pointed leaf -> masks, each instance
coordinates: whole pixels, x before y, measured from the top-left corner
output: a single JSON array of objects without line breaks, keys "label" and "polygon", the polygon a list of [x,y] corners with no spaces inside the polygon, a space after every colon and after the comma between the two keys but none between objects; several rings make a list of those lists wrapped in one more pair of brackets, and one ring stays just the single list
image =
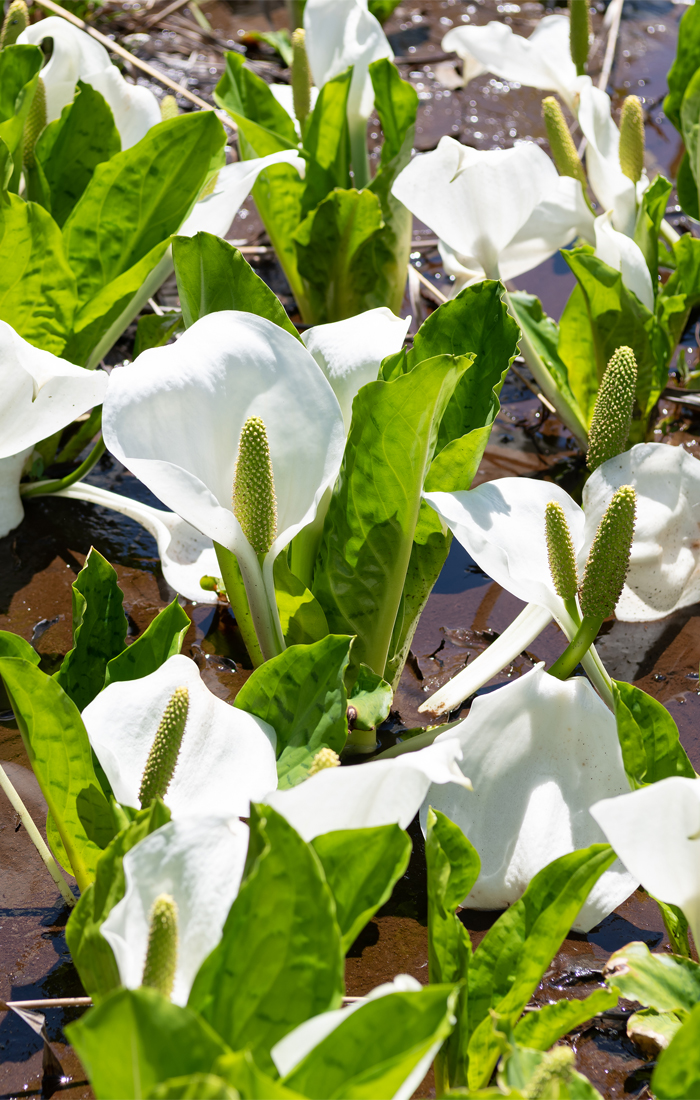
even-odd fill
[{"label": "pointed leaf", "polygon": [[696,1004],[684,1025],[676,1034],[667,1048],[661,1053],[652,1077],[651,1084],[653,1095],[661,1100],[686,1100],[700,1096],[700,1004]]},{"label": "pointed leaf", "polygon": [[352,185],[349,173],[349,138],[347,122],[347,104],[352,71],[348,70],[326,82],[320,91],[313,112],[308,120],[303,142],[304,148],[309,155],[302,201],[301,218],[305,217],[312,210],[335,188],[348,188]]},{"label": "pointed leaf", "polygon": [[601,989],[585,998],[569,1000],[565,999],[546,1005],[522,1017],[515,1027],[513,1034],[518,1043],[524,1046],[544,1051],[548,1050],[567,1033],[600,1013],[617,1005],[618,995]]},{"label": "pointed leaf", "polygon": [[154,672],[172,656],[181,652],[183,642],[191,623],[189,618],[180,605],[176,597],[168,606],[161,611],[137,639],[108,662],[104,682],[104,686],[114,682],[141,678]]},{"label": "pointed leaf", "polygon": [[698,68],[698,59],[700,48],[700,12],[692,6],[686,9],[680,22],[676,57],[667,77],[669,91],[664,101],[663,108],[667,117],[680,132],[681,129],[680,113],[682,101],[688,84]]},{"label": "pointed leaf", "polygon": [[645,943],[633,942],[610,956],[605,968],[607,984],[626,999],[640,1001],[643,1005],[659,1011],[683,1010],[690,1012],[700,1000],[700,965],[691,959],[663,954],[652,954]]},{"label": "pointed leaf", "polygon": [[676,775],[695,778],[695,772],[679,739],[678,729],[671,715],[661,703],[638,688],[621,681],[613,681],[613,694],[618,732],[625,768],[631,784],[636,788]]}]

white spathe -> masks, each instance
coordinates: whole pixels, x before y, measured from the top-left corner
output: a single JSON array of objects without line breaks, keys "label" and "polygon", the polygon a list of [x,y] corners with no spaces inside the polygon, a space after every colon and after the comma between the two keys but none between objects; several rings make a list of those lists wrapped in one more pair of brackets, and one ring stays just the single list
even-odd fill
[{"label": "white spathe", "polygon": [[[476,909],[498,909],[511,905],[520,898],[534,876],[555,858],[606,839],[589,812],[592,803],[627,792],[629,787],[622,760],[615,719],[587,681],[579,676],[563,682],[547,674],[541,664],[524,676],[475,700],[464,723],[438,736],[435,744],[456,738],[463,750],[461,768],[472,780],[473,792],[443,786],[431,788],[420,813],[424,829],[429,805],[445,814],[460,827],[481,856],[481,874],[464,904]],[[574,929],[586,932],[600,922],[634,891],[639,880],[617,863],[600,877],[579,914]]]},{"label": "white spathe", "polygon": [[220,569],[212,541],[194,528],[174,512],[162,510],[86,482],[80,481],[52,495],[86,502],[113,510],[140,523],[156,540],[163,575],[166,581],[177,593],[194,602],[214,603],[218,601],[217,592],[202,589],[200,582],[203,576],[219,577]]},{"label": "white spathe", "polygon": [[454,741],[449,744],[435,744],[419,751],[388,760],[371,761],[363,765],[324,769],[295,787],[270,792],[264,801],[287,819],[296,831],[307,841],[327,832],[345,829],[369,828],[394,823],[405,829],[410,824],[431,785],[456,784],[467,788],[469,784],[457,762],[462,758],[459,742]]},{"label": "white spathe", "polygon": [[449,137],[443,137],[435,151],[416,156],[395,180],[391,193],[437,234],[445,269],[456,278],[455,288],[486,279],[512,278],[537,266],[579,234],[593,240],[593,218],[585,203],[580,183],[568,177],[560,177],[547,155],[535,143],[522,142],[508,150],[479,151],[466,146]]},{"label": "white spathe", "polygon": [[123,986],[134,989],[141,985],[148,944],[151,910],[156,899],[164,893],[172,896],[177,906],[178,934],[177,964],[172,999],[177,1004],[185,1006],[195,977],[203,961],[219,942],[227,915],[240,887],[248,848],[249,830],[241,821],[210,817],[172,821],[155,831],[126,853],[123,862],[126,885],[125,895],[110,912],[100,929],[113,950]]},{"label": "white spathe", "polygon": [[276,733],[268,723],[219,699],[206,687],[194,662],[183,655],[171,656],[156,672],[142,678],[110,684],[85,709],[82,715],[90,742],[119,802],[127,806],[139,808],[139,792],[145,766],[165,709],[177,688],[186,687],[189,693],[189,708],[178,760],[164,800],[175,818],[214,815],[226,816],[248,816],[250,801],[259,801],[277,782],[275,755]]},{"label": "white spathe", "polygon": [[587,143],[585,152],[587,173],[592,189],[605,210],[611,212],[613,228],[629,237],[633,237],[637,213],[637,202],[649,183],[645,173],[637,185],[624,174],[620,166],[619,151],[620,133],[612,118],[610,96],[590,84],[581,89],[578,117],[579,122]]},{"label": "white spathe", "polygon": [[654,313],[654,293],[650,273],[642,251],[632,238],[614,229],[611,223],[612,212],[609,211],[595,219],[594,227],[596,244],[595,255],[611,267],[620,272],[624,284],[650,312]]},{"label": "white spathe", "polygon": [[50,59],[40,74],[46,89],[47,122],[58,119],[63,108],[73,100],[78,79],[89,84],[102,94],[113,112],[115,123],[122,139],[122,149],[128,149],[142,139],[150,128],[161,121],[159,100],[146,88],[128,83],[110,59],[107,50],[89,35],[60,17],[51,16],[31,25],[18,36],[18,42],[39,45],[46,39],[53,39],[53,49]]},{"label": "white spathe", "polygon": [[621,796],[600,801],[591,807],[591,812],[622,862],[649,893],[665,902],[679,907],[687,918],[696,943],[700,942],[700,780],[676,776],[662,780]]},{"label": "white spathe", "polygon": [[624,621],[649,621],[658,619],[700,600],[700,462],[682,448],[654,443],[639,444],[601,465],[590,477],[584,489],[583,496],[587,539],[591,538],[615,491],[623,484],[633,485],[637,495],[637,509],[629,572],[616,611],[616,617]]},{"label": "white spathe", "polygon": [[102,370],[90,371],[70,363],[27,342],[4,321],[0,321],[0,360],[2,364],[0,375],[0,537],[5,536],[22,521],[23,510],[19,494],[19,485],[24,463],[35,445],[69,424],[78,416],[102,402],[109,380]]},{"label": "white spathe", "polygon": [[386,307],[378,307],[351,318],[312,327],[302,334],[303,342],[327,378],[341,407],[346,434],[350,427],[353,400],[361,386],[376,381],[382,360],[402,347],[411,319],[397,317]]},{"label": "white spathe", "polygon": [[465,82],[487,71],[506,80],[552,92],[557,92],[575,114],[579,91],[591,83],[589,76],[578,76],[570,54],[569,35],[570,26],[568,17],[563,15],[550,15],[540,20],[528,39],[515,34],[510,27],[495,19],[484,26],[461,26],[452,28],[442,39],[442,48],[447,52],[456,52],[464,62],[464,76]]},{"label": "white spathe", "polygon": [[[146,351],[131,364],[112,373],[103,414],[104,437],[109,450],[162,501],[201,533],[237,555],[254,617],[266,600],[281,639],[274,594],[273,563],[299,530],[312,521],[325,490],[334,482],[342,458],[345,436],[340,406],[324,374],[301,342],[273,323],[253,314],[223,310],[201,318],[172,345]],[[277,502],[277,535],[261,566],[232,509],[232,491],[240,434],[246,419],[260,416],[267,429]]]}]

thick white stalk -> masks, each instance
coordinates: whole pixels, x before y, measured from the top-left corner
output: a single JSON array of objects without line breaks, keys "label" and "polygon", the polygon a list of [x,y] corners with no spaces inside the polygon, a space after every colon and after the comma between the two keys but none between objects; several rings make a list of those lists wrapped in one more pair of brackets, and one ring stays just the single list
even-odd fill
[{"label": "thick white stalk", "polygon": [[40,856],[66,903],[71,907],[76,906],[76,899],[55,860],[42,837],[29,812],[1,764],[0,766],[0,785],[20,819],[28,835],[34,844]]}]

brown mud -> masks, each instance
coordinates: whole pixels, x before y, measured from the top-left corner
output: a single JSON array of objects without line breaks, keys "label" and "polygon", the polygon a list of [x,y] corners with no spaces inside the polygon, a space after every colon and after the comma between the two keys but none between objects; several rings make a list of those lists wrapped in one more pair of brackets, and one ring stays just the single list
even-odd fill
[{"label": "brown mud", "polygon": [[[37,646],[45,669],[52,672],[71,645],[71,584],[93,544],[116,566],[132,641],[174,595],[161,575],[155,543],[138,524],[104,509],[73,501],[44,499],[28,502],[24,524],[0,542],[0,629],[12,630]],[[546,145],[540,110],[541,93],[486,76],[460,88],[458,62],[440,49],[448,26],[500,18],[527,35],[542,16],[556,10],[555,4],[427,1],[400,5],[385,26],[403,76],[415,85],[421,100],[416,148],[430,150],[445,133],[477,148],[494,148],[525,137]],[[7,1000],[77,996],[83,992],[66,948],[64,930],[68,913],[9,802],[0,794],[0,998]],[[416,708],[505,629],[524,605],[485,576],[456,543],[421,619],[396,698],[387,744],[401,727],[428,724]],[[246,38],[246,31],[279,29],[287,23],[283,3],[211,0],[201,5],[213,31],[204,35],[186,7],[151,29],[143,25],[152,4],[135,2],[104,5],[99,26],[184,86],[207,98],[224,69],[223,50],[244,46],[253,67],[268,80],[286,78],[275,52]],[[700,695],[698,688],[700,605],[651,624],[606,623],[597,647],[612,677],[630,680],[662,701],[673,715],[692,763],[700,771]],[[680,138],[661,113],[667,71],[674,54],[678,20],[684,9],[663,0],[627,0],[609,89],[617,106],[632,91],[645,98],[648,173],[672,174],[679,158]],[[417,821],[410,829],[414,847],[410,867],[391,898],[350,949],[346,969],[348,995],[359,995],[402,972],[428,982],[424,852]],[[509,475],[553,478],[575,492],[582,470],[573,445],[561,426],[513,374],[503,388],[502,405],[476,483]],[[655,949],[669,950],[658,908],[639,891],[588,935],[570,934],[548,969],[532,1004],[585,995],[600,987],[602,967],[612,951],[635,939]],[[0,1015],[0,1100],[21,1096],[91,1097],[84,1073],[61,1030],[80,1010],[51,1009],[46,1012],[48,1035],[63,1066],[64,1078],[42,1077],[42,1041],[11,1012]],[[566,1039],[576,1051],[578,1066],[605,1097],[647,1097],[651,1062],[625,1037],[625,1008],[580,1028]],[[230,702],[251,671],[238,630],[227,606],[184,605],[193,622],[182,651],[196,660],[210,689]],[[251,249],[247,257],[296,317],[291,296],[250,198],[236,217],[228,238]],[[0,758],[37,822],[45,822],[46,809],[14,724],[2,725],[0,714]],[[540,295],[546,310],[557,318],[574,283],[566,264],[558,255],[515,283]],[[655,438],[694,451],[700,436],[697,409],[662,401]],[[565,646],[560,630],[551,624],[527,651],[483,690],[525,673],[541,659],[551,663]],[[87,480],[149,503],[159,503],[109,455],[104,457]],[[438,287],[446,282],[429,229],[416,223],[412,260]],[[498,914],[464,911],[460,913],[475,947]],[[594,71],[602,57],[604,3],[596,4]],[[110,364],[131,356],[133,326],[108,357]],[[691,327],[684,342],[692,370],[700,357]],[[178,303],[172,280],[157,295],[161,307]],[[666,216],[679,228],[687,228],[673,198]],[[415,1095],[435,1096],[432,1072]],[[424,299],[418,305],[425,315],[435,304]],[[370,144],[380,132],[370,127]]]}]

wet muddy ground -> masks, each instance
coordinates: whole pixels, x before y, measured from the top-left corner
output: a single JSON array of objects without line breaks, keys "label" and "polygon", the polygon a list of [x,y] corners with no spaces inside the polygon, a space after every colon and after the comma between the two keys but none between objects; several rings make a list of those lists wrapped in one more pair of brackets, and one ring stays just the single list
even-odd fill
[{"label": "wet muddy ground", "polygon": [[[36,646],[47,671],[53,671],[71,645],[71,584],[92,544],[117,568],[132,640],[173,596],[161,575],[154,540],[135,522],[85,503],[46,499],[29,502],[24,524],[0,542],[0,627],[20,634]],[[403,76],[416,86],[421,102],[415,146],[431,150],[444,133],[480,148],[492,148],[525,136],[546,145],[540,114],[540,93],[483,76],[463,89],[454,57],[441,52],[441,38],[450,25],[500,18],[526,34],[555,4],[433,1],[401,4],[385,26]],[[78,996],[83,992],[65,945],[64,928],[68,913],[10,805],[0,794],[0,998],[17,1000]],[[286,24],[285,6],[275,0],[202,3],[212,31],[204,33],[186,6],[155,27],[144,25],[156,16],[148,0],[106,5],[98,25],[178,82],[206,99],[223,71],[223,50],[245,47],[252,65],[268,80],[286,78],[275,52],[248,39],[245,32],[276,29]],[[416,708],[506,627],[524,605],[490,581],[456,544],[422,616],[383,742],[389,745],[400,728],[428,724]],[[700,607],[692,607],[654,624],[606,623],[597,645],[611,676],[633,682],[664,702],[676,721],[692,763],[700,771],[700,694],[698,690]],[[671,175],[679,159],[679,137],[661,113],[666,73],[674,54],[678,20],[684,9],[662,0],[626,0],[610,88],[618,104],[631,91],[645,98],[648,172]],[[414,821],[412,864],[389,902],[354,943],[347,960],[347,993],[356,996],[403,971],[427,982],[425,866],[421,833]],[[476,482],[517,475],[559,479],[573,492],[582,469],[569,437],[514,374],[503,389],[502,405]],[[639,891],[589,935],[569,935],[536,994],[536,1003],[587,995],[600,985],[602,967],[610,953],[631,940],[643,940],[653,949],[669,949],[656,905]],[[62,1029],[80,1010],[49,1009],[47,1032],[63,1067],[64,1078],[42,1077],[42,1040],[10,1012],[0,1015],[0,1100],[23,1095],[92,1096],[81,1066],[64,1040]],[[626,1037],[623,1013],[599,1018],[569,1036],[580,1068],[605,1097],[647,1097],[651,1062]],[[251,671],[229,608],[186,604],[192,623],[182,651],[196,660],[210,689],[230,701]],[[251,200],[245,202],[228,236],[248,249],[247,256],[294,314],[294,304]],[[47,813],[15,727],[0,724],[0,757],[37,822]],[[574,280],[559,256],[518,280],[517,286],[539,294],[547,311],[558,317]],[[655,438],[695,451],[700,434],[697,408],[661,400]],[[560,630],[551,624],[527,652],[483,690],[487,691],[543,660],[551,662],[565,647]],[[157,505],[145,488],[107,455],[87,480]],[[416,223],[412,261],[438,288],[446,282],[429,229]],[[497,914],[463,911],[475,947]],[[133,327],[108,357],[114,364],[132,356]],[[594,18],[596,45],[593,68],[602,61],[602,2]],[[684,342],[692,369],[699,359],[693,326]],[[177,304],[173,282],[157,295],[161,306]],[[667,217],[680,228],[687,228],[672,199]],[[431,1073],[415,1095],[436,1095]],[[424,316],[433,306],[429,293],[417,305]],[[370,143],[378,141],[379,129],[370,128]]]}]

